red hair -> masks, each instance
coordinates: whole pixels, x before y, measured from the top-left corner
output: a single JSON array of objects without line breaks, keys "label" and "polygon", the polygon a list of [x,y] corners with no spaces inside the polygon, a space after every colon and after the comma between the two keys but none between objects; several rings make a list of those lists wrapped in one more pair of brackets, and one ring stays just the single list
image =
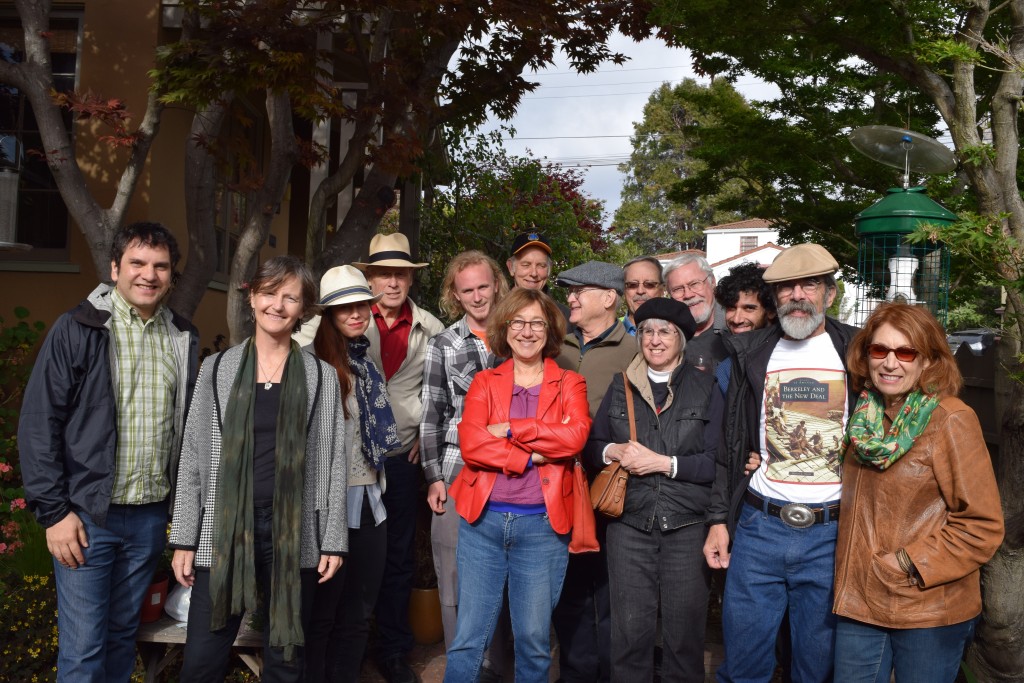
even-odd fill
[{"label": "red hair", "polygon": [[859,392],[870,378],[867,348],[879,328],[886,323],[906,336],[910,343],[929,364],[922,372],[917,389],[944,397],[958,395],[963,385],[962,375],[949,348],[944,330],[926,308],[897,303],[887,303],[878,306],[870,316],[864,326],[854,337],[847,350],[847,368],[854,389]]}]

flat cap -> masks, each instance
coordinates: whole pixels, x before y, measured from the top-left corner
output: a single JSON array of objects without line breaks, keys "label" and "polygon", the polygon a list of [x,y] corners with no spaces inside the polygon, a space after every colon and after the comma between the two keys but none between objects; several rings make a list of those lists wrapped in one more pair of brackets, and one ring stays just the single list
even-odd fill
[{"label": "flat cap", "polygon": [[660,319],[674,324],[680,329],[687,341],[693,337],[697,326],[688,305],[670,298],[656,297],[647,300],[638,308],[634,315],[634,321],[637,326],[644,321],[650,319]]},{"label": "flat cap", "polygon": [[786,248],[781,252],[763,274],[764,282],[773,283],[815,276],[835,274],[838,270],[839,265],[832,255],[820,245],[812,243],[803,243]]},{"label": "flat cap", "polygon": [[560,286],[582,286],[589,285],[609,289],[613,289],[621,295],[624,290],[624,273],[621,267],[608,263],[596,261],[590,261],[558,274],[555,282]]}]

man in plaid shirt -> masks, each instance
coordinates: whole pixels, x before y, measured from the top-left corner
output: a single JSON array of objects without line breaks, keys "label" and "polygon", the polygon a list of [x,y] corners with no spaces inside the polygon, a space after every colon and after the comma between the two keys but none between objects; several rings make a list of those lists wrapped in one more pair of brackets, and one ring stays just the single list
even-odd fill
[{"label": "man in plaid shirt", "polygon": [[463,466],[457,431],[464,407],[464,399],[475,374],[481,369],[494,367],[497,363],[487,348],[486,331],[491,313],[502,296],[508,292],[508,286],[497,263],[481,252],[473,250],[460,253],[449,264],[442,284],[440,305],[449,319],[462,315],[458,321],[430,339],[427,345],[421,396],[423,407],[420,429],[420,454],[428,487],[427,502],[435,514],[432,523],[432,542],[434,562],[438,579],[446,648],[455,634],[458,585],[456,570],[456,552],[459,518],[446,491]]}]

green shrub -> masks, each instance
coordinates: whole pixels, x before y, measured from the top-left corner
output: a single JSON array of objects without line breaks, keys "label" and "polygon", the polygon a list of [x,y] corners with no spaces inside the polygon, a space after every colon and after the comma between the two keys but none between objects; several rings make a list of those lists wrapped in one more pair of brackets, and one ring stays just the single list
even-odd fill
[{"label": "green shrub", "polygon": [[3,631],[0,655],[4,664],[0,669],[0,683],[39,683],[56,680],[57,631],[56,610],[56,593],[53,576],[24,576],[16,574],[8,574],[0,580],[0,611],[2,615]]}]

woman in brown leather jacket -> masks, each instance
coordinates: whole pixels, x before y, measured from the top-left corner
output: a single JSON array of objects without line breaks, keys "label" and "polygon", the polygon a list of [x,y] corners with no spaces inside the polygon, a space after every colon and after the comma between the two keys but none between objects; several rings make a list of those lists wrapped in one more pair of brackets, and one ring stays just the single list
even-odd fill
[{"label": "woman in brown leather jacket", "polygon": [[835,680],[850,683],[869,682],[888,683],[893,671],[898,682],[954,682],[964,647],[972,635],[975,619],[981,611],[980,568],[993,554],[1003,538],[1003,519],[996,482],[976,413],[956,397],[963,382],[940,326],[925,309],[903,304],[888,304],[878,307],[849,346],[847,361],[851,383],[862,392],[848,423],[844,450],[842,508],[837,546],[834,611],[839,617],[835,655]]}]

